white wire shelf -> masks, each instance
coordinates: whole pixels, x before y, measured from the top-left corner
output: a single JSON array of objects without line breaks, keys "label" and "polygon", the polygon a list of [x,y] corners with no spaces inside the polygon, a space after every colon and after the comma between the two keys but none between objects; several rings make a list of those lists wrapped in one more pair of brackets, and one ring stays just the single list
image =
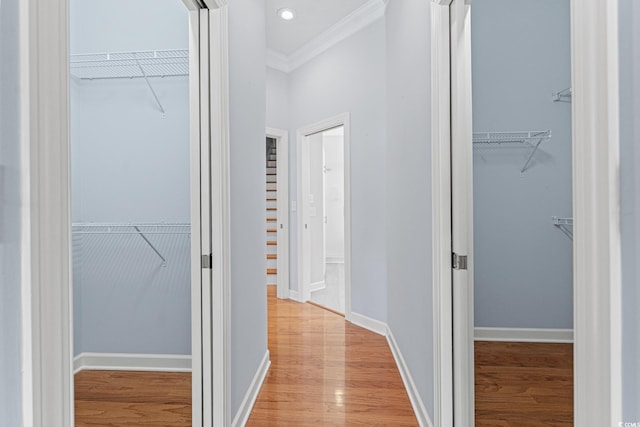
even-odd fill
[{"label": "white wire shelf", "polygon": [[189,53],[187,49],[178,50],[163,50],[128,52],[110,53],[76,54],[70,56],[70,69],[71,75],[80,79],[105,79],[163,77],[174,76],[189,76]]},{"label": "white wire shelf", "polygon": [[511,132],[473,132],[473,144],[495,144],[499,145],[516,144],[524,144],[533,148],[525,163],[521,169],[521,172],[525,172],[528,168],[541,143],[551,139],[551,130],[544,131],[533,131]]},{"label": "white wire shelf", "polygon": [[190,224],[180,223],[169,224],[163,223],[145,223],[135,224],[131,223],[127,224],[119,223],[72,223],[72,234],[77,235],[87,234],[94,235],[139,235],[148,246],[152,249],[162,262],[161,266],[166,267],[167,263],[166,258],[150,240],[146,236],[155,234],[172,235],[180,234],[185,235],[190,235]]},{"label": "white wire shelf", "polygon": [[573,218],[565,218],[553,216],[552,219],[554,227],[555,226],[571,239],[573,239]]}]

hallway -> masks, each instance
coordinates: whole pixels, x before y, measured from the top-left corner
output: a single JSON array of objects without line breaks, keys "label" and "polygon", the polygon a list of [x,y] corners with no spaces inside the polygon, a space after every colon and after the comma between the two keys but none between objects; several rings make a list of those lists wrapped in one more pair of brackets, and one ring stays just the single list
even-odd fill
[{"label": "hallway", "polygon": [[350,425],[354,424],[371,425],[417,426],[417,422],[391,352],[385,338],[347,322],[340,316],[311,304],[302,304],[288,300],[277,300],[275,286],[268,286],[269,346],[272,364],[249,419],[248,426],[275,426]]}]

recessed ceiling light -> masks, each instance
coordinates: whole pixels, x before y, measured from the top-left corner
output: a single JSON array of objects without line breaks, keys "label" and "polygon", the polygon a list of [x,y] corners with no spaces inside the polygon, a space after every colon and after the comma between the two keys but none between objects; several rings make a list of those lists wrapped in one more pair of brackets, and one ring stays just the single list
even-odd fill
[{"label": "recessed ceiling light", "polygon": [[291,20],[295,18],[295,11],[289,8],[282,8],[277,11],[277,15],[284,20]]}]

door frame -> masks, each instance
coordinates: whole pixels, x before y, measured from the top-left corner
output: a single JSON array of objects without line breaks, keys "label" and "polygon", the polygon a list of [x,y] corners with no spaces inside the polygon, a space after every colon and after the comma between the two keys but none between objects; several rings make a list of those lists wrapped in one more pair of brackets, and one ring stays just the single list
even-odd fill
[{"label": "door frame", "polygon": [[266,127],[266,137],[275,139],[276,143],[277,157],[277,182],[276,186],[277,202],[277,255],[277,297],[281,299],[289,299],[290,265],[289,229],[289,131],[268,127]]},{"label": "door frame", "polygon": [[304,281],[305,272],[309,267],[304,261],[304,245],[305,239],[303,226],[305,205],[303,201],[302,170],[302,143],[308,136],[340,126],[344,127],[344,179],[345,231],[345,319],[351,321],[351,210],[351,180],[350,139],[350,113],[346,112],[298,129],[296,141],[297,165],[296,171],[298,207],[297,212],[297,250],[299,295],[302,302],[310,301],[311,292],[309,284]]},{"label": "door frame", "polygon": [[[617,0],[571,0],[573,196],[574,228],[574,424],[582,426],[616,425],[622,420],[621,397],[621,275],[619,194],[618,47]],[[470,0],[432,0],[432,91],[434,106],[432,120],[432,148],[434,162],[441,160],[433,169],[434,209],[434,240],[434,290],[436,399],[435,426],[473,426],[473,264],[471,256],[466,276],[452,278],[451,239],[461,236],[457,252],[472,256],[472,189],[468,169],[471,152],[471,91]],[[452,305],[470,308],[461,318],[448,310]],[[468,293],[461,298],[451,290],[466,284]],[[463,212],[455,213],[451,205],[469,207]],[[461,230],[456,237],[441,230]],[[463,350],[453,352],[452,337],[456,347]],[[446,161],[450,152],[451,162]]]},{"label": "door frame", "polygon": [[[69,0],[27,0],[19,2],[20,73],[21,220],[21,288],[22,385],[21,396],[23,426],[71,427],[74,422],[74,400],[72,374],[73,339],[72,320],[69,107],[69,42]],[[201,64],[210,74],[200,80],[203,98],[211,104],[209,114],[201,116],[200,130],[210,141],[211,230],[208,236],[214,256],[210,276],[211,294],[201,299],[203,312],[203,335],[192,329],[193,333],[205,338],[193,340],[194,353],[202,352],[202,360],[212,366],[206,378],[202,377],[201,388],[194,384],[194,425],[223,426],[230,424],[229,385],[229,162],[227,0],[183,0],[190,10],[190,49],[198,36],[204,45],[210,40],[207,64]],[[207,16],[210,31],[204,31],[200,19],[203,13]],[[189,125],[192,132],[197,131],[193,122]],[[212,404],[202,405],[203,398]],[[194,291],[191,298],[198,299]]]}]

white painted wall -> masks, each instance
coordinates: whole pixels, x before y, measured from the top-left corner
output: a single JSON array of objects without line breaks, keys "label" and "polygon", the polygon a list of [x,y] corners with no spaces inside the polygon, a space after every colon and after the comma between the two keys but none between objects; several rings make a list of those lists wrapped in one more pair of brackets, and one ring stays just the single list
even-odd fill
[{"label": "white painted wall", "polygon": [[326,257],[332,261],[339,260],[344,261],[345,232],[344,227],[344,151],[343,136],[339,135],[328,135],[326,132],[323,136],[324,151],[326,171],[325,176],[325,200],[326,230]]},{"label": "white painted wall", "polygon": [[[385,146],[385,22],[381,19],[341,42],[291,73],[289,83],[290,111],[290,134],[294,136],[297,129],[344,112],[351,112],[351,163],[352,249],[352,311],[383,321],[387,320],[386,256],[384,233],[378,232],[385,222],[386,214],[384,181],[386,173]],[[291,215],[290,242],[292,255],[297,252],[297,216]],[[292,195],[298,194],[295,163],[290,169],[290,190]],[[297,275],[297,262],[293,256],[291,266],[292,289],[299,289],[295,279]],[[290,159],[296,159],[296,141],[291,141],[290,146]]]},{"label": "white painted wall", "polygon": [[388,322],[426,408],[433,418],[434,411],[432,260],[431,134],[430,49],[430,2],[421,0],[389,1],[386,14],[387,84],[386,114],[387,118],[387,140],[386,159],[387,179],[386,192],[387,220],[386,224],[388,271]]},{"label": "white painted wall", "polygon": [[0,241],[0,418],[2,426],[15,427],[21,426],[21,342],[20,315],[20,184],[19,111],[20,105],[19,92],[19,77],[18,0],[0,0],[0,7]]},{"label": "white painted wall", "polygon": [[633,0],[619,0],[620,48],[620,100],[621,170],[621,205],[622,251],[623,347],[622,361],[623,365],[623,413],[625,422],[637,422],[640,418],[640,371],[637,364],[640,359],[640,315],[638,309],[640,304],[640,149],[638,145],[640,140],[640,64],[640,4]]},{"label": "white painted wall", "polygon": [[[144,80],[122,79],[86,81],[71,80],[72,218],[73,222],[144,223],[190,223],[189,176],[189,123],[188,80],[185,76],[151,80],[166,112],[163,118]],[[147,236],[167,260],[166,268],[148,245],[137,235],[73,235],[74,311],[74,352],[191,354],[190,267],[190,243],[187,235],[151,235]],[[71,53],[188,48],[188,19],[186,7],[178,0],[96,0],[91,2],[71,0]]]},{"label": "white painted wall", "polygon": [[266,110],[266,122],[268,127],[284,130],[289,130],[289,78],[287,74],[277,70],[267,67],[266,72],[267,77],[266,84],[266,99],[267,103]]},{"label": "white painted wall", "polygon": [[551,224],[553,216],[572,217],[571,103],[552,102],[551,94],[571,86],[570,63],[570,19],[569,0],[478,0],[473,3],[471,18],[472,38],[473,132],[500,131],[552,130],[552,139],[542,144],[527,171],[520,172],[531,150],[514,146],[474,145],[474,261],[475,323],[477,327],[572,329],[572,240]]},{"label": "white painted wall", "polygon": [[264,63],[266,54],[265,41],[265,2],[261,0],[234,0],[229,2],[229,57],[230,95],[231,181],[231,383],[231,415],[235,415],[267,350],[267,331],[266,288],[263,283],[266,264],[264,249],[264,221],[265,207],[264,178],[265,105],[266,81]]}]

